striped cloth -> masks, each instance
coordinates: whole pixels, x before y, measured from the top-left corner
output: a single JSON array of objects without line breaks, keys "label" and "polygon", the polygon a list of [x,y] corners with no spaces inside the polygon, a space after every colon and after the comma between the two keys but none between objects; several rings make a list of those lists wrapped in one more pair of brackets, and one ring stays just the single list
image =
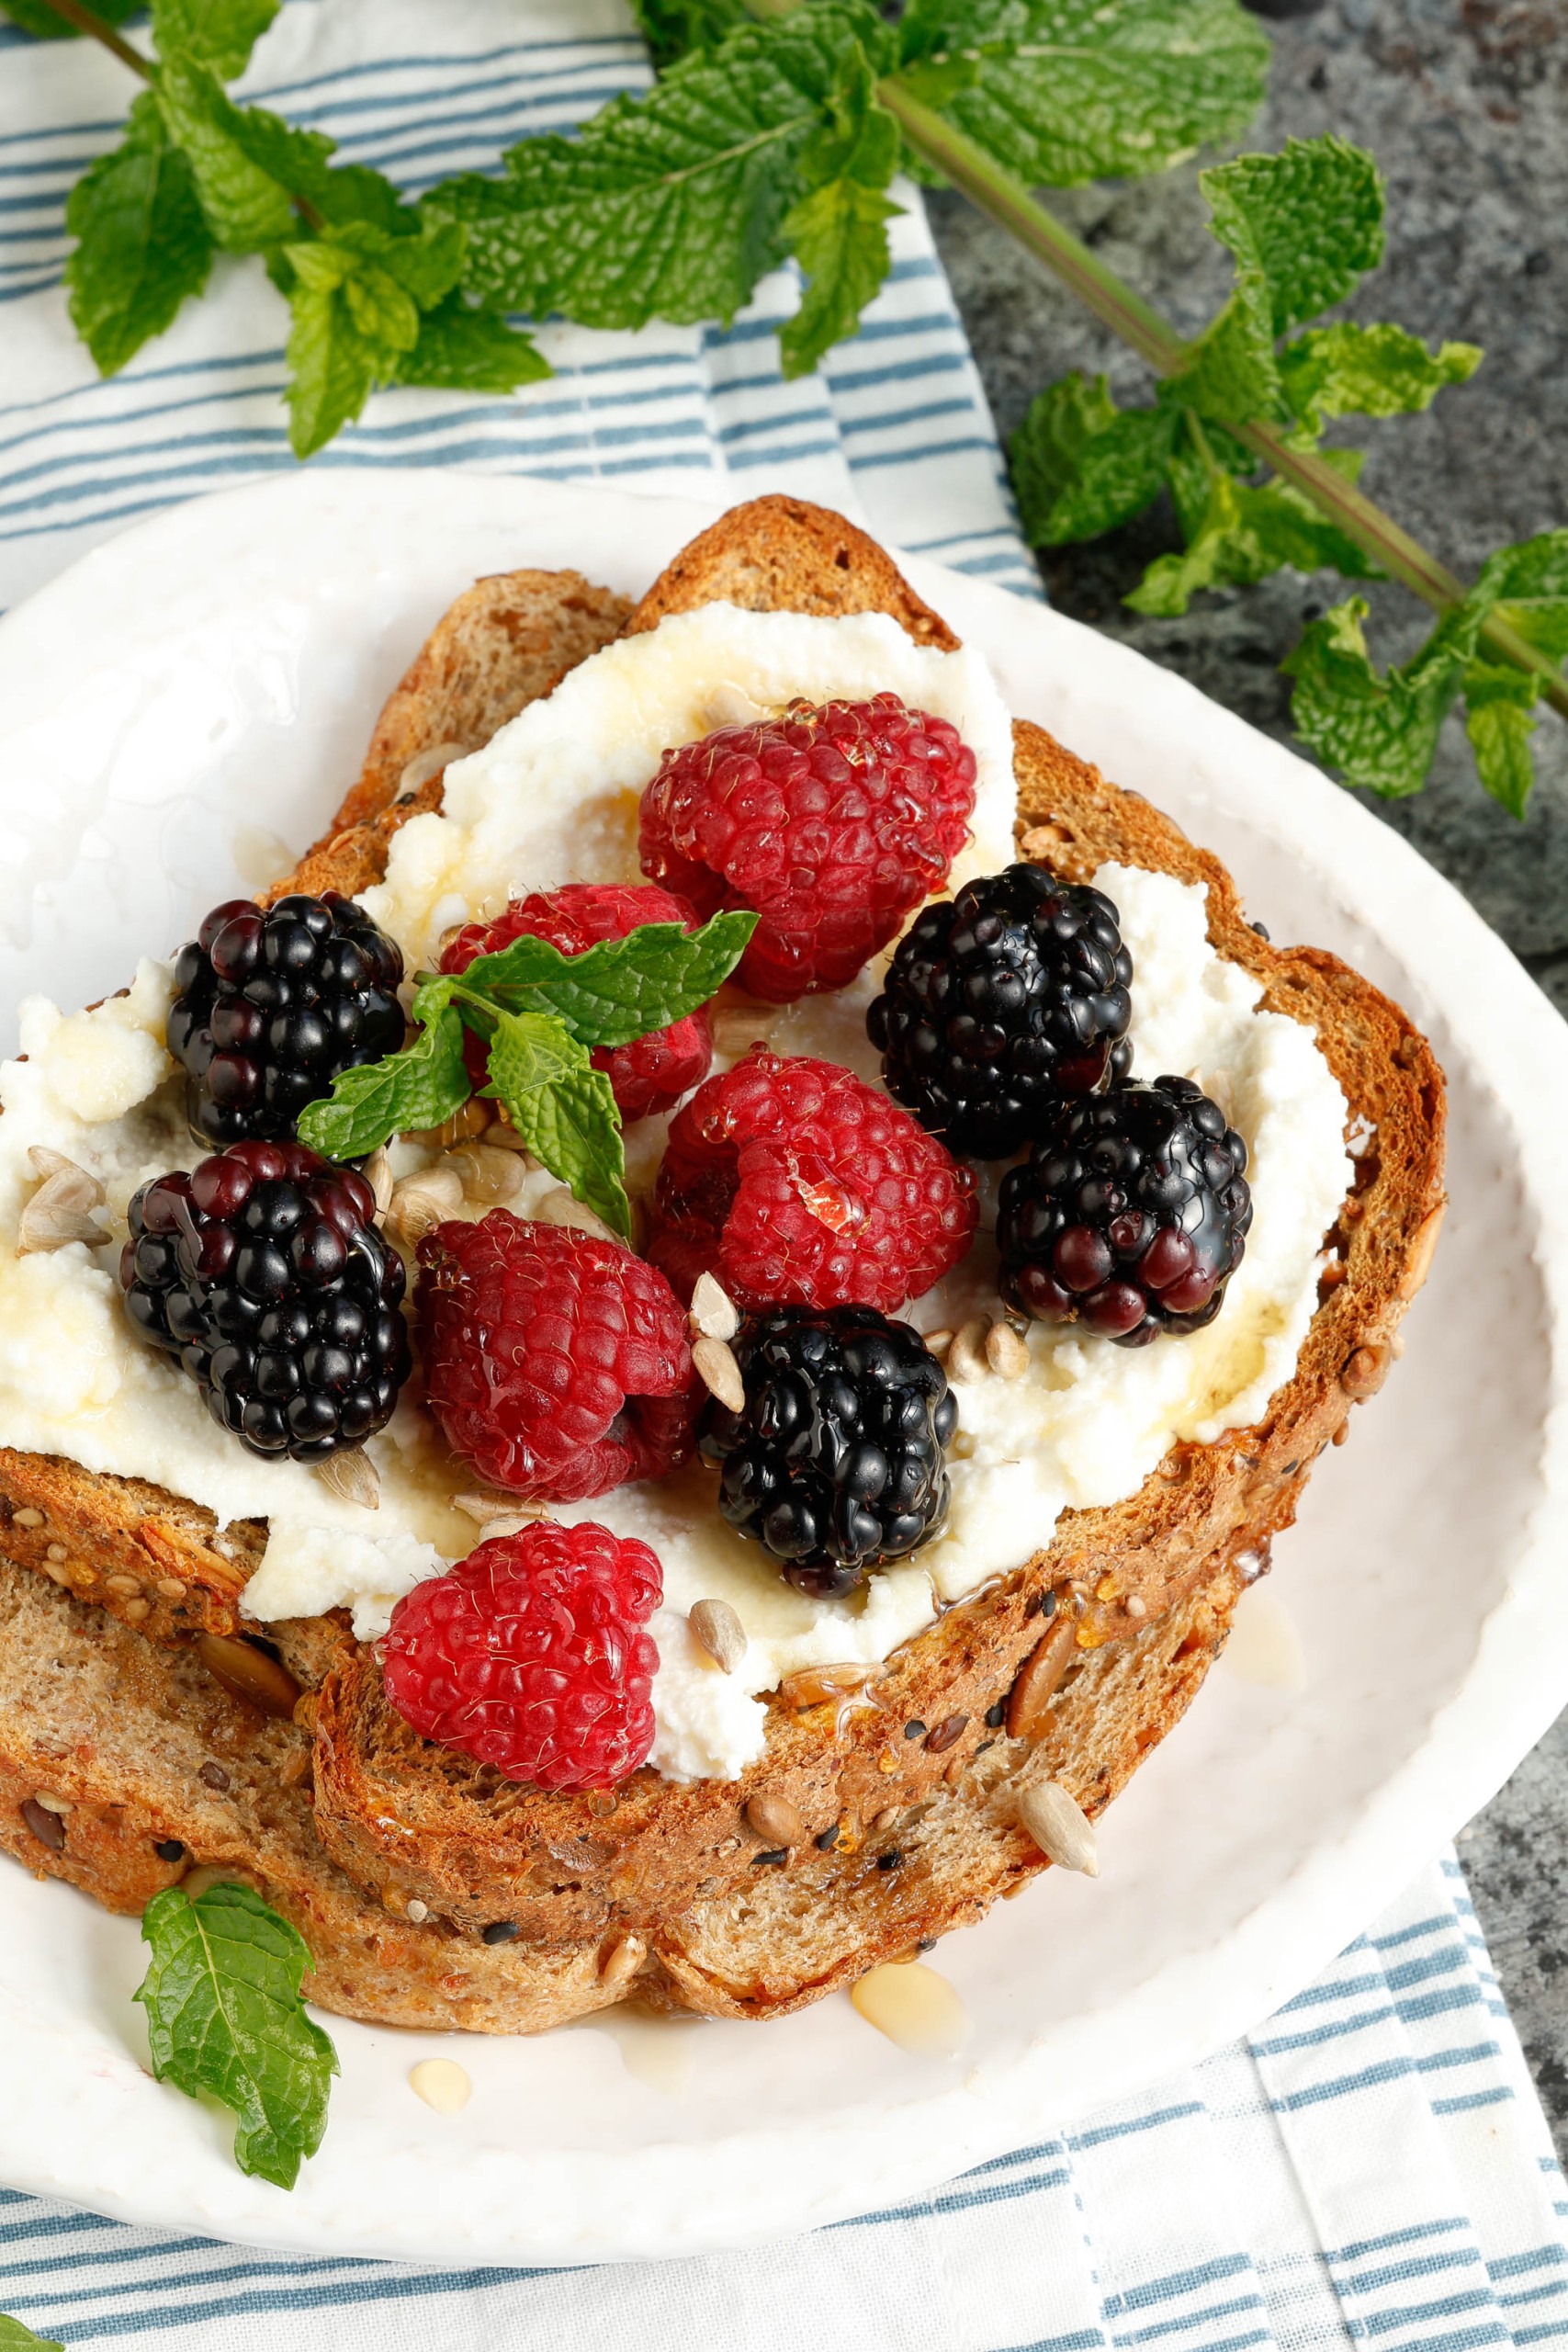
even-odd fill
[{"label": "striped cloth", "polygon": [[[794,266],[773,275],[729,329],[652,327],[635,334],[595,334],[555,322],[539,334],[556,378],[509,400],[408,390],[384,394],[314,462],[319,466],[439,465],[742,496],[782,488],[847,510],[880,536],[1035,596],[1039,579],[1017,536],[1006,483],[976,370],[913,190],[902,189],[908,209],[893,224],[894,268],[855,341],[802,382],[782,378],[775,330],[798,300]],[[283,409],[285,310],[253,262],[218,262],[209,292],[111,384],[100,384],[70,329],[61,293],[64,196],[76,175],[116,140],[131,88],[127,69],[103,52],[0,32],[0,607],[13,602],[108,531],[166,503],[291,468]],[[239,90],[337,140],[343,158],[385,170],[410,197],[457,170],[493,168],[500,149],[527,134],[567,128],[650,74],[618,0],[289,0]]]},{"label": "striped cloth", "polygon": [[[727,2352],[809,2345],[814,2352],[1241,2352],[1373,2343],[1383,2352],[1448,2352],[1568,2340],[1568,2196],[1455,1860],[1448,1857],[1313,1985],[1245,2041],[1071,2131],[983,2165],[930,2198],[759,2251],[657,2267],[452,2272],[257,2253],[136,2230],[0,2189],[0,2309],[70,2346],[175,2335],[213,2352],[467,2352],[476,2340],[528,2347],[587,2343]],[[895,227],[897,267],[857,338],[803,385],[782,380],[773,333],[795,289],[782,271],[728,332],[654,328],[634,337],[544,330],[557,378],[509,401],[383,394],[317,464],[454,466],[743,495],[784,487],[859,514],[877,534],[1036,596],[1039,582],[1015,532],[992,427],[948,289],[918,209]],[[0,31],[0,605],[12,603],[98,538],[163,503],[289,467],[280,407],[282,320],[250,266],[220,265],[212,292],[112,386],[98,385],[70,334],[61,294],[62,190],[112,139],[128,94],[121,68],[81,46],[39,49]],[[571,122],[648,75],[642,50],[610,0],[289,0],[246,85],[415,190],[457,167],[482,167],[514,137]]]},{"label": "striped cloth", "polygon": [[1457,2352],[1568,2341],[1568,2197],[1456,1862],[1439,1862],[1317,1982],[1244,2041],[1072,2130],[980,2166],[929,2198],[743,2255],[589,2269],[431,2270],[269,2255],[117,2226],[64,2207],[0,2191],[0,2307],[69,2346],[169,2335],[211,2352],[469,2352],[477,2342],[521,2352],[598,2345],[637,2352],[1337,2352],[1350,2339],[1386,2352]]}]

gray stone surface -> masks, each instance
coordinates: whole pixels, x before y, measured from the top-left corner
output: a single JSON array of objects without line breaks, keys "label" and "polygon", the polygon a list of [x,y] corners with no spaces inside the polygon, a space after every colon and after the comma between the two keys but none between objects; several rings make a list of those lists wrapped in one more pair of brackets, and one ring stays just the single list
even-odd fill
[{"label": "gray stone surface", "polygon": [[[1568,522],[1568,0],[1329,0],[1276,25],[1271,100],[1249,146],[1335,130],[1373,149],[1388,182],[1388,254],[1349,312],[1483,345],[1488,358],[1470,385],[1445,393],[1428,415],[1356,428],[1370,453],[1364,486],[1463,577],[1496,545]],[[1568,2156],[1568,1717],[1564,1717],[1465,1835],[1460,1849],[1494,1956],[1563,2153]],[[1048,551],[1043,566],[1054,602],[1168,665],[1269,733],[1290,741],[1288,691],[1276,667],[1308,620],[1347,592],[1334,577],[1282,575],[1257,589],[1205,596],[1183,620],[1143,620],[1119,603],[1152,557],[1177,544],[1170,517],[1157,511],[1091,548]],[[1528,820],[1518,825],[1481,792],[1459,721],[1449,722],[1431,785],[1414,801],[1372,805],[1470,897],[1562,1008],[1568,1012],[1568,727],[1547,713],[1538,732],[1540,782]],[[1148,379],[1137,363],[961,198],[936,194],[931,214],[1000,428],[1010,431],[1038,389],[1072,367],[1106,371],[1122,398],[1144,397]],[[1208,235],[1193,164],[1153,181],[1066,192],[1049,199],[1105,259],[1190,332],[1213,312],[1228,286],[1228,259]],[[1414,599],[1391,585],[1373,589],[1370,637],[1380,659],[1404,659],[1428,625]]]}]

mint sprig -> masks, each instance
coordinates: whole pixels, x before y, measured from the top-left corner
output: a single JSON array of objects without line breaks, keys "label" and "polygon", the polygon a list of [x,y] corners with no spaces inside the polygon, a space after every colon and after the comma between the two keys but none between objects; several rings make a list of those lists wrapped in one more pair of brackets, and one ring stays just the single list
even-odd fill
[{"label": "mint sprig", "polygon": [[220,1882],[192,1900],[177,1886],[156,1895],[143,1913],[141,1935],[152,1951],[147,1976],[133,1997],[146,2008],[153,2073],[193,2096],[212,2093],[239,2119],[234,2151],[239,2168],[287,2189],[294,2188],[301,2163],[318,2150],[324,2133],[331,2082],[339,2065],[331,2038],[306,2012],[300,1990],[311,1956],[300,1936],[249,1886]]},{"label": "mint sprig", "polygon": [[460,975],[422,974],[416,980],[412,1012],[421,1033],[401,1053],[342,1072],[328,1097],[307,1107],[299,1123],[299,1136],[310,1148],[340,1160],[361,1158],[395,1135],[439,1126],[470,1096],[470,1080],[462,1048],[465,1027],[487,1046],[487,1095],[498,1102],[535,1158],[616,1232],[630,1239],[631,1225],[619,1115],[607,1076],[591,1067],[592,1049],[617,1047],[682,1019],[707,1002],[740,960],[759,918],[750,910],[726,910],[692,933],[676,922],[651,923],[570,956],[545,941],[525,933],[501,951],[474,959]]},{"label": "mint sprig", "polygon": [[[1214,233],[1236,259],[1236,287],[1210,328],[1182,351],[1148,407],[1117,411],[1103,379],[1065,378],[1038,395],[1011,445],[1013,476],[1026,528],[1038,545],[1084,540],[1127,521],[1168,489],[1186,548],[1155,560],[1125,602],[1144,615],[1179,616],[1201,590],[1253,583],[1285,565],[1305,573],[1328,568],[1353,581],[1382,576],[1372,548],[1292,478],[1260,471],[1249,428],[1261,421],[1275,432],[1280,465],[1304,453],[1353,487],[1361,453],[1319,447],[1325,424],[1345,415],[1389,416],[1425,410],[1443,388],[1466,381],[1483,356],[1473,345],[1446,341],[1434,352],[1396,324],[1306,323],[1351,292],[1383,253],[1382,184],[1371,157],[1336,138],[1291,141],[1280,155],[1244,156],[1200,175]],[[1380,673],[1364,642],[1365,600],[1352,597],[1313,623],[1283,667],[1294,682],[1292,718],[1303,741],[1348,784],[1396,797],[1422,788],[1445,718],[1461,699],[1482,783],[1507,810],[1522,815],[1530,791],[1535,707],[1568,650],[1568,533],[1554,532],[1497,553],[1467,594],[1458,587],[1427,642],[1409,662]],[[1498,654],[1493,622],[1543,658],[1534,669]]]}]

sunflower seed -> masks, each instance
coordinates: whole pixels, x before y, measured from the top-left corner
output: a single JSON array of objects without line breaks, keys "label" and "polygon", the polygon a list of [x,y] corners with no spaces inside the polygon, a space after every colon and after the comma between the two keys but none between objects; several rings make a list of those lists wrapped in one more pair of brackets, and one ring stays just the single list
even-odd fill
[{"label": "sunflower seed", "polygon": [[1092,1877],[1100,1875],[1096,1841],[1089,1819],[1066,1788],[1056,1781],[1043,1781],[1030,1784],[1019,1792],[1017,1803],[1019,1821],[1051,1861],[1058,1867]]},{"label": "sunflower seed", "polygon": [[712,1274],[705,1271],[698,1276],[692,1296],[691,1319],[698,1334],[721,1342],[731,1341],[739,1329],[741,1317],[734,1303]]},{"label": "sunflower seed", "polygon": [[385,1222],[396,1236],[412,1244],[436,1225],[457,1215],[464,1204],[463,1185],[457,1170],[444,1162],[403,1179],[394,1186]]},{"label": "sunflower seed", "polygon": [[702,1336],[696,1340],[692,1351],[694,1366],[712,1396],[733,1412],[739,1413],[744,1409],[746,1400],[744,1384],[737,1359],[728,1345],[721,1340]]},{"label": "sunflower seed", "polygon": [[1028,1347],[1022,1337],[1005,1322],[998,1322],[987,1333],[984,1345],[985,1359],[994,1373],[1005,1379],[1016,1379],[1027,1372],[1030,1361]]},{"label": "sunflower seed", "polygon": [[399,776],[399,795],[416,792],[442,772],[448,763],[465,755],[465,746],[455,741],[446,741],[426,748],[406,763]]},{"label": "sunflower seed", "polygon": [[579,1201],[566,1186],[557,1186],[545,1193],[534,1205],[532,1213],[535,1219],[560,1227],[579,1230],[614,1244],[619,1238],[593,1211]]},{"label": "sunflower seed", "polygon": [[445,1164],[457,1170],[466,1195],[472,1201],[489,1204],[502,1204],[513,1200],[522,1189],[528,1172],[518,1154],[481,1141],[466,1145],[450,1154]]},{"label": "sunflower seed", "polygon": [[987,1343],[992,1329],[989,1317],[983,1315],[969,1319],[961,1327],[946,1352],[945,1364],[950,1379],[977,1380],[985,1377],[989,1368],[986,1355]]},{"label": "sunflower seed", "polygon": [[16,1256],[55,1250],[77,1241],[98,1247],[107,1237],[90,1213],[103,1199],[102,1189],[94,1178],[69,1160],[46,1178],[24,1206],[17,1225]]},{"label": "sunflower seed", "polygon": [[317,1476],[323,1486],[345,1501],[368,1510],[379,1509],[380,1483],[376,1464],[360,1447],[339,1451],[315,1465]]},{"label": "sunflower seed", "polygon": [[389,1158],[384,1144],[376,1148],[365,1162],[361,1173],[373,1191],[377,1218],[384,1217],[392,1199],[394,1188]]},{"label": "sunflower seed", "polygon": [[728,1603],[719,1599],[703,1599],[689,1611],[688,1621],[694,1639],[724,1672],[732,1673],[745,1657],[749,1640],[739,1617]]}]

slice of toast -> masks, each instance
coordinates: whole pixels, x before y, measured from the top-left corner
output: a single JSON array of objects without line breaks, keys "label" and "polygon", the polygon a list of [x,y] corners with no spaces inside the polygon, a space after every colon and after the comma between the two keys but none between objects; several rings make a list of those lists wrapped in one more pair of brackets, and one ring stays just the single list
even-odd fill
[{"label": "slice of toast", "polygon": [[[1399,1316],[1425,1273],[1441,1211],[1442,1083],[1430,1051],[1393,1004],[1328,955],[1272,948],[1249,928],[1224,871],[1136,796],[1120,792],[1035,727],[1016,729],[1023,851],[1079,879],[1109,857],[1208,883],[1211,939],[1263,982],[1268,1005],[1309,1023],[1372,1143],[1330,1242],[1334,1254],[1298,1368],[1258,1424],[1204,1447],[1179,1446],[1127,1503],[1064,1518],[1050,1546],[904,1646],[861,1692],[824,1696],[798,1679],[771,1702],[766,1753],[738,1782],[678,1789],[645,1770],[608,1798],[543,1796],[417,1740],[387,1706],[370,1653],[332,1644],[304,1712],[313,1719],[316,1867],[337,1887],[333,1863],[388,1916],[421,1918],[467,1951],[592,1954],[587,1976],[549,1977],[558,2016],[625,1993],[728,2014],[760,2015],[811,1998],[906,1945],[971,1917],[1044,1860],[1016,1824],[1017,1786],[1038,1772],[1062,1780],[1094,1815],[1184,1708],[1222,1639],[1237,1589],[1292,1514],[1308,1465],[1388,1369]],[[102,1628],[106,1641],[231,1632],[261,1529],[214,1531],[205,1516],[131,1482],[90,1479],[65,1464],[0,1453],[0,1549],[140,1629]],[[777,498],[736,510],[678,557],[626,622],[634,630],[722,597],[762,608],[888,611],[922,642],[954,642],[882,553],[838,516]],[[445,621],[396,694],[333,836],[285,887],[362,888],[384,869],[388,843],[412,805],[437,805],[438,773],[400,804],[392,760],[438,750],[463,698],[446,694],[470,636],[484,649],[491,604]],[[778,1860],[747,1825],[745,1806],[762,1792],[795,1807],[808,1836]],[[38,1848],[34,1827],[0,1804],[0,1842],[64,1876],[71,1846]],[[501,2031],[528,2029],[454,1989],[453,2020]],[[0,1759],[24,1778],[39,1765],[0,1703]],[[608,617],[572,581],[562,641]],[[491,649],[474,665],[498,708],[511,691]],[[116,1900],[113,1879],[96,1864],[78,1881]],[[326,2006],[353,2006],[326,1970],[317,1994]],[[549,674],[548,648],[534,638],[529,677]],[[514,1926],[515,1943],[486,1947],[481,1933]],[[113,1768],[93,1785],[113,1805]]]}]

